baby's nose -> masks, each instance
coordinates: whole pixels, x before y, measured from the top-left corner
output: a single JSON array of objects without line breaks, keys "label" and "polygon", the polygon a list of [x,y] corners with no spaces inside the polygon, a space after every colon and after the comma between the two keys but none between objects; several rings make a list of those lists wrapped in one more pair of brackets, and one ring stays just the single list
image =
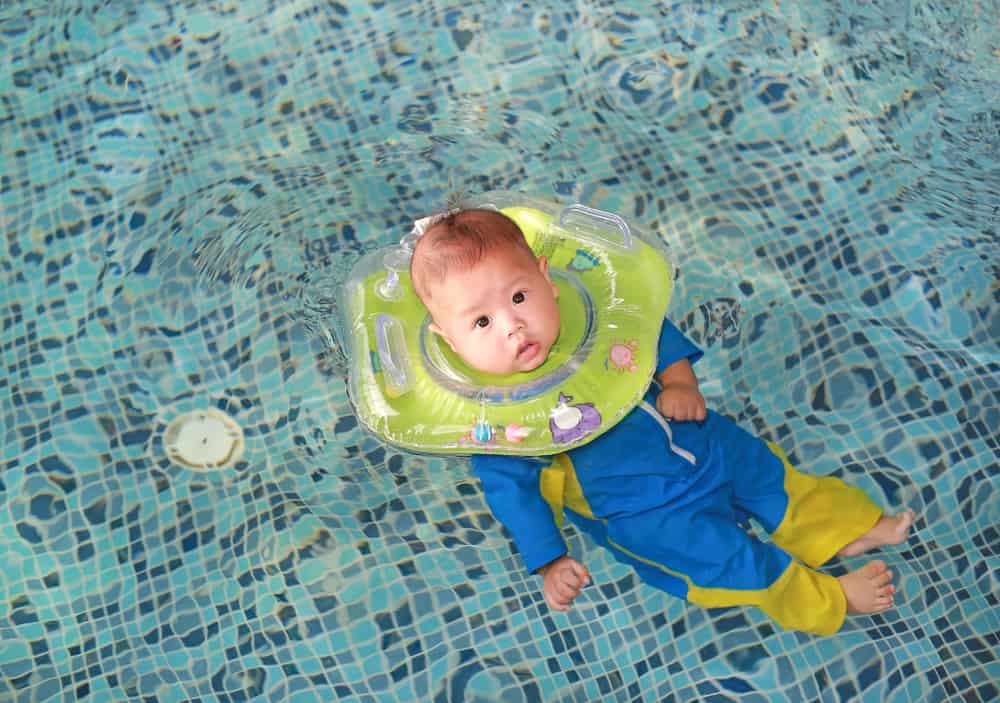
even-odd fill
[{"label": "baby's nose", "polygon": [[520,317],[511,315],[507,322],[508,336],[510,337],[520,332],[526,326]]}]

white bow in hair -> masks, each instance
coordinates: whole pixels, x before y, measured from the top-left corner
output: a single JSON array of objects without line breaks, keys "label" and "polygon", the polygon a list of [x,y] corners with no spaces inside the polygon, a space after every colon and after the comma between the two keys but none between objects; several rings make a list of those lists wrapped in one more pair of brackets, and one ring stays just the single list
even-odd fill
[{"label": "white bow in hair", "polygon": [[410,234],[418,237],[422,236],[429,228],[450,216],[459,212],[461,210],[457,208],[429,215],[414,221],[413,227]]}]

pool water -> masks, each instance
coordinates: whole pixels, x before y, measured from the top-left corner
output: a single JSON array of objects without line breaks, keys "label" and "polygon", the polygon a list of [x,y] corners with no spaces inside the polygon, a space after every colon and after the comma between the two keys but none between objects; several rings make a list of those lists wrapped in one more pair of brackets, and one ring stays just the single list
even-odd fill
[{"label": "pool water", "polygon": [[[3,375],[0,379],[0,701],[989,701],[1000,697],[1000,494],[1000,239],[1000,5],[997,1],[648,3],[644,2],[188,2],[0,3],[0,253]],[[912,506],[919,517],[907,543],[883,552],[902,590],[893,611],[854,619],[830,639],[782,631],[755,609],[700,610],[651,589],[569,527],[566,535],[595,578],[570,614],[553,614],[488,508],[465,460],[403,454],[369,436],[352,417],[335,326],[339,282],[362,253],[393,242],[454,193],[510,188],[616,211],[665,238],[681,267],[670,315],[708,353],[697,369],[709,404],[786,449],[797,466],[862,486],[892,511]],[[163,432],[178,415],[213,408],[235,419],[245,433],[242,460],[228,468],[198,472],[168,459]],[[860,564],[857,557],[832,564],[833,574]]]}]

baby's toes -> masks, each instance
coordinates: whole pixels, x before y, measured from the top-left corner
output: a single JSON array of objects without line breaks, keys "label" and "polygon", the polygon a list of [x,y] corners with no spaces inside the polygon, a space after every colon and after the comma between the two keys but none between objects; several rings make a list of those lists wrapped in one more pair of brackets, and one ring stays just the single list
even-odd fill
[{"label": "baby's toes", "polygon": [[875,574],[872,578],[872,583],[877,587],[883,586],[892,580],[893,574],[891,570],[887,569],[885,571]]},{"label": "baby's toes", "polygon": [[896,587],[894,585],[890,584],[881,587],[876,590],[876,594],[879,596],[886,596],[891,598],[896,591]]},{"label": "baby's toes", "polygon": [[912,526],[915,519],[915,513],[911,508],[899,515],[896,531],[902,537],[906,536]]},{"label": "baby's toes", "polygon": [[861,567],[861,573],[868,579],[873,581],[881,575],[887,572],[887,566],[885,562],[881,560],[874,560]]}]

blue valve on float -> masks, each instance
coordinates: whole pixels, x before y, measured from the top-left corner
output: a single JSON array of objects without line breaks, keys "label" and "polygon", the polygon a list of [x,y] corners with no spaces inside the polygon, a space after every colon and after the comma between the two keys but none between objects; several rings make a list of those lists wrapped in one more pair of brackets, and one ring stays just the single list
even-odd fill
[{"label": "blue valve on float", "polygon": [[495,433],[493,428],[486,418],[487,397],[485,391],[480,391],[477,398],[479,403],[480,408],[479,417],[473,428],[472,435],[474,442],[482,444],[486,444],[492,441],[495,437]]},{"label": "blue valve on float", "polygon": [[480,420],[475,425],[473,431],[473,439],[478,443],[485,444],[490,442],[494,437],[494,432],[492,426],[486,420]]}]

